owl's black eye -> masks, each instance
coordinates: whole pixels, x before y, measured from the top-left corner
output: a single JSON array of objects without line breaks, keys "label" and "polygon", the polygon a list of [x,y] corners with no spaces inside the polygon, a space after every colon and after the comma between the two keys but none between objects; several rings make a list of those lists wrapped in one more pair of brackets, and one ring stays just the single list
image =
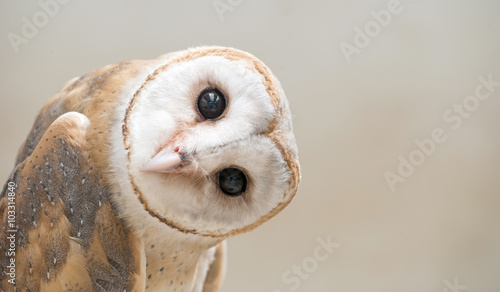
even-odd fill
[{"label": "owl's black eye", "polygon": [[226,107],[226,100],[223,94],[219,90],[215,89],[209,89],[201,92],[198,98],[197,102],[197,106],[200,113],[204,118],[209,119],[215,119],[222,115]]},{"label": "owl's black eye", "polygon": [[246,190],[247,184],[247,179],[245,174],[241,170],[234,168],[227,168],[222,170],[218,174],[218,181],[219,187],[226,195],[234,197],[242,194]]}]

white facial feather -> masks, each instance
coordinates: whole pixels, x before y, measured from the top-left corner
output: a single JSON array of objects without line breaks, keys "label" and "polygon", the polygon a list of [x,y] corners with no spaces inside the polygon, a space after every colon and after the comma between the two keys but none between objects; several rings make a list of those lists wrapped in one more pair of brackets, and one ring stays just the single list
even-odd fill
[{"label": "white facial feather", "polygon": [[[133,147],[130,160],[130,173],[151,207],[162,217],[201,232],[216,232],[223,234],[251,224],[271,211],[283,198],[290,176],[286,168],[286,164],[279,150],[269,138],[262,135],[273,118],[275,110],[264,82],[264,77],[253,70],[243,61],[229,60],[221,56],[205,56],[186,62],[177,63],[159,74],[137,98],[134,110],[130,117],[130,142]],[[147,221],[162,228],[162,224],[150,218],[138,201],[131,187],[127,185],[129,174],[124,171],[123,162],[127,152],[123,148],[121,128],[116,128],[114,135],[116,143],[114,162],[118,181],[124,182],[121,187],[127,194],[120,197],[116,204],[124,205],[124,216],[130,216],[129,222],[138,222],[139,230]],[[192,153],[191,174],[169,174],[140,172],[141,168],[152,156],[173,139],[184,152]],[[200,122],[200,115],[196,107],[196,100],[200,92],[208,87],[218,87],[227,98],[227,111],[220,120]],[[248,189],[243,196],[229,198],[218,189],[216,172],[228,167],[236,167],[244,170],[249,180]],[[123,103],[117,114],[119,118],[125,116],[125,108],[134,92],[133,90],[123,92]]]}]

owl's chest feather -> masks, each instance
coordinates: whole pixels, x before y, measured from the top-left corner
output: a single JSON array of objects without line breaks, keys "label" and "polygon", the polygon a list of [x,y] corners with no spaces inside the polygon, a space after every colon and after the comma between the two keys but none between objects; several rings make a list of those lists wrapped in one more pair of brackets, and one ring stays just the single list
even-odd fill
[{"label": "owl's chest feather", "polygon": [[208,269],[214,258],[215,248],[206,249],[191,245],[185,242],[177,243],[156,243],[149,240],[145,240],[146,268],[146,291],[154,291],[201,292],[203,289],[203,285]]}]

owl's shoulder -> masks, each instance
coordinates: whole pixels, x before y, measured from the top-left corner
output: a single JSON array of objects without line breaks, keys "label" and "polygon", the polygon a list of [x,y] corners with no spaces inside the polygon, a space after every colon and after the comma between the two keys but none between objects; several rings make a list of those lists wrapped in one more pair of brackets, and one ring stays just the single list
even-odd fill
[{"label": "owl's shoulder", "polygon": [[[85,290],[91,290],[99,286],[107,290],[118,287],[130,288],[136,286],[143,274],[140,269],[141,255],[140,251],[141,241],[127,227],[117,215],[109,199],[109,191],[102,182],[102,177],[98,170],[93,167],[88,150],[86,136],[90,123],[84,115],[74,112],[70,112],[59,117],[48,127],[31,153],[15,168],[0,197],[0,246],[2,254],[7,253],[6,257],[0,257],[0,265],[6,270],[13,258],[15,262],[15,274],[8,275],[9,269],[0,274],[0,286],[4,291],[14,287],[9,280],[14,279],[18,288],[23,288],[33,291],[40,291],[43,287],[53,291],[79,287]],[[12,253],[8,253],[12,247]]]}]

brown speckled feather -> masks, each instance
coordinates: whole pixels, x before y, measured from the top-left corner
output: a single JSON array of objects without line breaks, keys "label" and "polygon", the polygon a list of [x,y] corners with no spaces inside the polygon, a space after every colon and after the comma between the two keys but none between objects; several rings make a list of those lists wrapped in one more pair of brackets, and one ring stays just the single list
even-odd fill
[{"label": "brown speckled feather", "polygon": [[[16,266],[16,287],[22,291],[141,291],[138,287],[142,284],[141,273],[141,241],[133,235],[117,216],[109,200],[109,195],[100,175],[91,163],[87,140],[87,121],[81,114],[71,113],[59,118],[49,126],[30,155],[17,166],[8,182],[15,182],[16,236],[15,262]],[[1,254],[5,254],[9,247],[8,218],[8,184],[5,185],[0,202],[0,215],[2,222],[0,229]],[[0,275],[0,288],[4,291],[13,291],[15,286],[7,281],[12,278],[5,273],[11,257],[1,256],[0,266],[4,269]]]}]

